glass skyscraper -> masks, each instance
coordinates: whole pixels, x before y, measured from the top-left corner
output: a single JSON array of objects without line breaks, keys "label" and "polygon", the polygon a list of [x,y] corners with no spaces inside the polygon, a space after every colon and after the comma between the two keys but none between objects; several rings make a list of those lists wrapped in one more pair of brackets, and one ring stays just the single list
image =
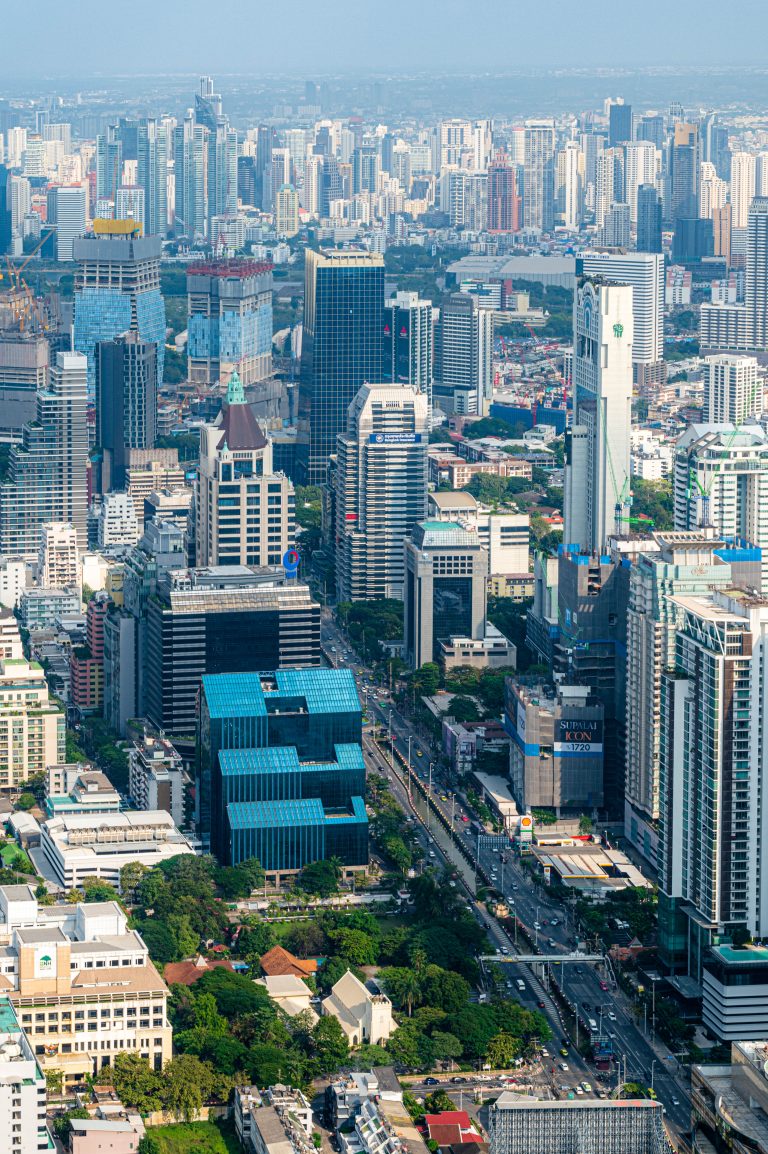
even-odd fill
[{"label": "glass skyscraper", "polygon": [[128,331],[137,332],[142,340],[156,343],[158,385],[163,379],[166,321],[165,306],[160,287],[160,260],[162,245],[160,237],[141,237],[117,232],[120,222],[115,222],[116,233],[86,236],[73,242],[73,255],[78,267],[75,281],[74,348],[87,356],[89,389],[93,391],[95,384],[95,347],[99,341],[110,341]]},{"label": "glass skyscraper", "polygon": [[301,468],[302,478],[308,485],[325,483],[329,456],[336,451],[336,436],[345,431],[349,406],[363,382],[380,382],[383,378],[384,261],[382,254],[344,251],[316,252],[308,249],[306,256],[305,301],[299,407],[299,416],[302,434]]},{"label": "glass skyscraper", "polygon": [[270,873],[297,870],[312,861],[337,855],[350,868],[367,865],[368,828],[364,801],[365,769],[361,750],[362,714],[353,676],[349,670],[297,669],[266,673],[207,675],[202,678],[198,739],[198,768],[202,834],[221,861],[235,863],[256,856]]}]

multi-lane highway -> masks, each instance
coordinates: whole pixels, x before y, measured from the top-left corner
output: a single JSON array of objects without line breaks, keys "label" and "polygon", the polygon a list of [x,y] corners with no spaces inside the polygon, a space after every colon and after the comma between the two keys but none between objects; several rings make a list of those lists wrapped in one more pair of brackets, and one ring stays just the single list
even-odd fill
[{"label": "multi-lane highway", "polygon": [[[534,952],[550,955],[571,953],[581,944],[568,910],[551,900],[546,891],[535,887],[510,848],[502,849],[503,841],[479,835],[474,816],[453,792],[440,767],[432,766],[431,798],[443,821],[430,811],[422,792],[429,788],[430,749],[381,690],[371,683],[369,671],[362,666],[333,622],[323,622],[323,644],[331,663],[353,668],[371,720],[391,733],[399,758],[391,768],[389,758],[368,733],[365,742],[368,765],[388,775],[396,797],[413,821],[428,861],[447,866],[458,874],[457,883],[497,951],[507,950],[510,992],[529,1008],[537,1007],[547,1016],[556,1041],[550,1045],[550,1075],[554,1085],[572,1085],[581,1081],[597,1082],[594,1070],[581,1059],[571,1042],[584,1039],[567,1037],[558,1007],[548,991],[550,979],[556,977],[569,1001],[576,1006],[582,1022],[594,1019],[605,1034],[611,1034],[616,1065],[610,1083],[615,1086],[621,1062],[621,1077],[652,1087],[665,1106],[670,1127],[682,1132],[690,1129],[690,1101],[682,1069],[660,1042],[647,1037],[635,1022],[631,1005],[616,987],[609,971],[596,964],[576,962],[535,968],[514,962],[515,942],[474,898],[477,887],[491,881],[495,890],[502,892],[534,944]],[[520,934],[519,952],[532,952]],[[409,780],[404,764],[409,761],[416,779]],[[563,1041],[569,1052],[566,1058],[558,1053]],[[471,861],[462,853],[456,842],[464,843]],[[517,989],[517,978],[524,980],[525,990]]]}]

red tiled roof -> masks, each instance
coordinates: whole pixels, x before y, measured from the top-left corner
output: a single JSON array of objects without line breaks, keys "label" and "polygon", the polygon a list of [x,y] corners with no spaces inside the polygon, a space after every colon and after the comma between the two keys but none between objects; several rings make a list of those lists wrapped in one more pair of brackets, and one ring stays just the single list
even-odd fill
[{"label": "red tiled roof", "polygon": [[435,1141],[440,1146],[453,1146],[468,1143],[481,1143],[481,1136],[473,1129],[468,1112],[461,1110],[455,1111],[446,1111],[433,1115],[425,1115],[425,1123],[428,1129],[429,1139]]},{"label": "red tiled roof", "polygon": [[260,962],[263,973],[267,976],[277,976],[294,975],[300,978],[313,974],[317,971],[317,962],[312,959],[299,959],[279,945],[274,947],[261,957]]},{"label": "red tiled roof", "polygon": [[189,960],[176,963],[167,963],[162,976],[167,984],[179,983],[190,987],[205,973],[213,969],[221,967],[233,972],[232,962],[225,960],[215,960],[209,961],[204,959],[203,966],[198,962]]}]

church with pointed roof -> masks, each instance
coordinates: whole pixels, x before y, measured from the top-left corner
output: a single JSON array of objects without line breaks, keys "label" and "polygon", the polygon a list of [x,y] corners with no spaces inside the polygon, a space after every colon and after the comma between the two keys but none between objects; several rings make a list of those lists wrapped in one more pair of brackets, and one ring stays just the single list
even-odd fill
[{"label": "church with pointed roof", "polygon": [[272,445],[247,401],[241,379],[235,369],[229,379],[226,398],[216,422],[201,429],[201,446],[196,495],[197,562],[199,566],[218,566],[237,565],[258,566],[279,565],[286,550],[294,546],[294,490],[292,482],[282,473],[273,473]]}]

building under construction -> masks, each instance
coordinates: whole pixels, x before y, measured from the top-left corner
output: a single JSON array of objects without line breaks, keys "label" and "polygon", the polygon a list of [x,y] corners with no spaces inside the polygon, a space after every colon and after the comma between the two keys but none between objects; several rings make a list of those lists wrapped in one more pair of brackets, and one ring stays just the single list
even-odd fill
[{"label": "building under construction", "polygon": [[235,259],[211,261],[187,266],[188,315],[188,379],[194,385],[211,386],[227,382],[235,369],[245,387],[269,377],[272,370],[272,265],[252,260]]},{"label": "building under construction", "polygon": [[660,1102],[647,1099],[627,1100],[565,1100],[551,1101],[526,1098],[504,1091],[489,1110],[490,1154],[672,1154],[673,1149],[663,1125],[663,1108]]}]

